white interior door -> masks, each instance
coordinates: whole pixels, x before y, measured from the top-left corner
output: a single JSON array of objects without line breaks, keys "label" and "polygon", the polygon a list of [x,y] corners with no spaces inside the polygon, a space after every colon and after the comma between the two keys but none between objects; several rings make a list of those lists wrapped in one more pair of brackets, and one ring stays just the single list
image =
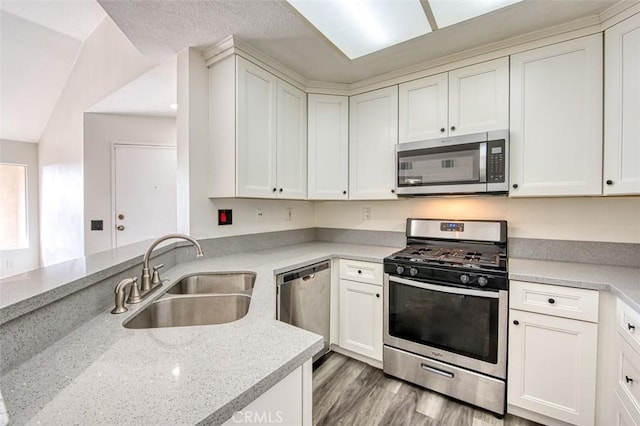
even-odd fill
[{"label": "white interior door", "polygon": [[115,228],[114,246],[117,247],[148,239],[156,238],[165,234],[177,232],[176,169],[176,148],[172,146],[113,144],[113,208]]}]

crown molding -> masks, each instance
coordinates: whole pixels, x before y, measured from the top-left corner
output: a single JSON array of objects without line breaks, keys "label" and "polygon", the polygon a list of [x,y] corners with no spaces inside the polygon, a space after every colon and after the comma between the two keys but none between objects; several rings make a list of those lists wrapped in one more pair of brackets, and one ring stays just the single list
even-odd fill
[{"label": "crown molding", "polygon": [[312,80],[307,83],[308,85],[306,89],[307,93],[319,94],[338,95],[344,95],[348,96],[351,91],[351,85],[346,83],[337,83],[318,81],[314,81]]},{"label": "crown molding", "polygon": [[234,36],[229,36],[220,42],[205,50],[202,55],[206,66],[208,67],[231,55],[235,53]]},{"label": "crown molding", "polygon": [[250,61],[297,88],[306,92],[308,85],[308,80],[304,77],[242,40],[235,36],[230,36],[221,42],[206,50],[203,55],[205,63],[208,67],[231,54],[239,55]]},{"label": "crown molding", "polygon": [[614,4],[614,5],[600,13],[601,27],[603,31],[640,12],[640,1],[627,1],[623,0]]}]

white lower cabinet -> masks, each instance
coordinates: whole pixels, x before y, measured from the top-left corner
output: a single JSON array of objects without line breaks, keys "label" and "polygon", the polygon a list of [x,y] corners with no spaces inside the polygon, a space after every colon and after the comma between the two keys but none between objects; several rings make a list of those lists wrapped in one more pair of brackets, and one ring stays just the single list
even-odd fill
[{"label": "white lower cabinet", "polygon": [[340,279],[340,332],[339,345],[343,348],[379,361],[382,361],[382,330],[383,326],[382,315],[382,286],[353,281]]},{"label": "white lower cabinet", "polygon": [[640,332],[640,315],[624,303],[618,299],[617,304],[617,361],[615,381],[616,407],[616,424],[625,425],[640,425],[640,342],[639,338]]},{"label": "white lower cabinet", "polygon": [[[533,413],[532,420],[541,421],[538,415],[576,425],[593,425],[595,421],[596,371],[597,337],[598,333],[597,316],[597,291],[576,289],[576,299],[583,298],[584,292],[593,292],[596,299],[586,303],[595,304],[584,309],[596,312],[593,322],[573,319],[569,311],[561,317],[538,312],[547,310],[547,305],[556,305],[555,294],[549,295],[545,293],[549,286],[542,286],[538,290],[536,284],[516,282],[516,287],[526,287],[527,291],[516,291],[511,294],[510,306],[528,306],[520,299],[524,295],[539,294],[540,298],[539,306],[528,302],[531,307],[530,311],[515,309],[510,309],[509,340],[508,390],[507,395],[509,408],[516,407],[521,410],[513,413],[527,418],[527,412]],[[565,289],[567,299],[572,289]]]},{"label": "white lower cabinet", "polygon": [[629,410],[626,406],[621,397],[616,392],[615,405],[615,419],[614,426],[637,426],[638,424],[634,419]]},{"label": "white lower cabinet", "polygon": [[224,426],[237,425],[274,424],[312,426],[312,360],[310,359],[245,407],[237,411],[223,424]]},{"label": "white lower cabinet", "polygon": [[342,259],[339,262],[339,330],[338,347],[380,362],[382,358],[383,310],[383,271],[382,264]]}]

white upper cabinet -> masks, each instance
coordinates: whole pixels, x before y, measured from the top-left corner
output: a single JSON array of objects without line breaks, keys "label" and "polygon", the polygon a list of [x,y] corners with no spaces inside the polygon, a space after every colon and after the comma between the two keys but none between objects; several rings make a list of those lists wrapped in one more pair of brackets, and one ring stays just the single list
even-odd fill
[{"label": "white upper cabinet", "polygon": [[454,70],[449,72],[449,135],[454,136],[509,128],[509,61],[506,57]]},{"label": "white upper cabinet", "polygon": [[543,196],[600,195],[602,190],[602,34],[598,34],[519,53],[511,57],[510,148],[511,196]]},{"label": "white upper cabinet", "polygon": [[399,143],[410,142],[446,136],[448,127],[448,73],[443,73],[405,83],[399,85]]},{"label": "white upper cabinet", "polygon": [[307,190],[307,100],[304,92],[281,80],[260,67],[240,57],[231,56],[211,66],[209,70],[210,96],[210,132],[209,136],[211,177],[209,197],[243,197],[305,199]]},{"label": "white upper cabinet", "polygon": [[393,86],[350,97],[350,131],[349,154],[349,199],[395,199],[395,148],[398,138],[398,86]]},{"label": "white upper cabinet", "polygon": [[629,18],[605,31],[605,122],[603,190],[605,195],[640,194],[640,13]]},{"label": "white upper cabinet", "polygon": [[276,133],[277,169],[276,178],[278,197],[290,199],[306,199],[307,195],[307,96],[304,92],[281,80],[277,80],[277,129]]},{"label": "white upper cabinet", "polygon": [[485,62],[405,83],[399,85],[399,143],[410,142],[427,139],[468,134],[509,128],[509,61],[507,57]]},{"label": "white upper cabinet", "polygon": [[237,195],[241,197],[275,197],[276,181],[276,120],[277,78],[261,68],[238,56],[237,61],[237,183]]},{"label": "white upper cabinet", "polygon": [[341,200],[348,198],[348,176],[349,124],[348,97],[343,96],[308,94],[308,199]]}]

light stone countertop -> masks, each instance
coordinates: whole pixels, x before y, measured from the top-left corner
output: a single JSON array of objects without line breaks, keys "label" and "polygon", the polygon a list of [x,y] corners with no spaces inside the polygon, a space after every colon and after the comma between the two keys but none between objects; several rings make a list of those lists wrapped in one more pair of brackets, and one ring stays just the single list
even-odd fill
[{"label": "light stone countertop", "polygon": [[235,322],[220,325],[133,330],[122,327],[122,323],[163,294],[163,290],[121,316],[109,314],[111,307],[2,377],[2,391],[10,418],[13,424],[204,424],[220,424],[244,407],[321,350],[323,344],[320,336],[275,320],[275,274],[334,257],[378,262],[399,248],[332,243],[313,242],[245,254],[196,260],[178,265],[164,272],[163,279],[170,279],[165,288],[183,276],[198,272],[251,271],[257,273],[249,310],[246,316]]},{"label": "light stone countertop", "polygon": [[509,280],[516,280],[597,290],[605,290],[610,291],[635,310],[640,312],[640,264],[638,268],[566,262],[509,258]]}]

